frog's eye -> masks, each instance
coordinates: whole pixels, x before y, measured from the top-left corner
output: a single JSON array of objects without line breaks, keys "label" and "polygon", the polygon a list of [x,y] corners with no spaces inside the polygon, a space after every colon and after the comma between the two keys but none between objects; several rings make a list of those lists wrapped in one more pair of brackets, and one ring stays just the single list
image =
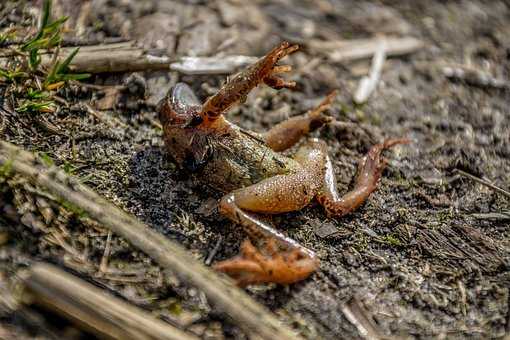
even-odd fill
[{"label": "frog's eye", "polygon": [[173,88],[169,97],[169,99],[174,110],[179,114],[187,114],[191,112],[196,112],[198,107],[199,109],[201,105],[199,101],[194,93],[191,88],[187,85],[183,83],[177,83]]},{"label": "frog's eye", "polygon": [[159,103],[158,108],[160,115],[160,120],[164,125],[168,124],[173,126],[186,127],[195,126],[201,123],[200,115],[198,114],[201,110],[201,106],[197,98],[189,86],[183,83],[178,83],[170,90],[165,98]]}]

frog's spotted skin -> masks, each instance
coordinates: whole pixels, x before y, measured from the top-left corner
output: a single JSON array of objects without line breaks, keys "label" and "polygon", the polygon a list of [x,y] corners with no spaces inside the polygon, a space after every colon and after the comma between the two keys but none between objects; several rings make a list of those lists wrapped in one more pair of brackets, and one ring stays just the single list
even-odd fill
[{"label": "frog's spotted skin", "polygon": [[343,216],[360,206],[375,189],[386,163],[381,156],[382,151],[397,144],[408,143],[406,139],[390,139],[372,147],[368,154],[360,164],[355,187],[341,198],[337,192],[333,169],[325,143],[316,139],[308,140],[291,159],[278,153],[291,147],[305,135],[330,121],[323,113],[331,104],[334,97],[333,92],[315,109],[306,114],[288,119],[262,134],[246,131],[227,121],[222,114],[237,102],[242,102],[249,92],[261,82],[275,88],[290,88],[296,85],[278,78],[275,74],[290,71],[290,66],[276,66],[277,62],[286,55],[296,51],[297,47],[284,42],[270,52],[263,58],[234,77],[202,105],[186,84],[177,84],[159,104],[160,119],[163,125],[165,144],[171,155],[182,169],[190,171],[207,184],[227,194],[220,200],[220,212],[242,226],[250,238],[260,246],[257,250],[248,239],[242,244],[240,256],[216,264],[215,268],[229,275],[242,285],[270,282],[288,284],[305,279],[318,268],[319,262],[314,253],[257,218],[257,214],[275,214],[299,210],[307,205],[315,198],[325,209],[329,216]]}]

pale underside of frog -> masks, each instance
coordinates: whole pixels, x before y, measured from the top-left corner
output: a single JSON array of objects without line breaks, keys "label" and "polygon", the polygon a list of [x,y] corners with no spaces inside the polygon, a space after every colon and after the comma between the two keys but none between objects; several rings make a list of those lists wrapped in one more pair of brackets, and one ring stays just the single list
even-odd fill
[{"label": "pale underside of frog", "polygon": [[[276,214],[300,210],[316,199],[330,217],[340,217],[359,207],[375,189],[386,163],[381,154],[383,150],[400,143],[407,143],[407,139],[388,139],[372,147],[359,165],[354,188],[343,196],[338,195],[332,163],[327,153],[327,146],[322,140],[308,139],[291,158],[280,153],[296,144],[304,136],[332,120],[322,113],[329,108],[334,97],[334,91],[316,108],[305,114],[293,117],[278,124],[265,133],[258,133],[245,130],[226,120],[223,114],[235,104],[243,102],[250,91],[262,83],[276,89],[295,87],[295,82],[287,82],[276,75],[292,70],[289,65],[278,66],[277,62],[285,56],[297,50],[297,46],[283,42],[258,61],[233,77],[202,105],[188,86],[182,83],[175,85],[160,103],[158,109],[163,128],[166,148],[181,169],[192,172],[194,176],[209,186],[226,193],[220,201],[219,208],[221,213],[244,228],[249,238],[242,243],[239,256],[217,263],[214,268],[231,276],[240,286],[270,282],[288,284],[305,279],[319,267],[319,261],[314,252],[298,243],[259,218],[260,214]],[[250,239],[258,245],[254,247]]]}]

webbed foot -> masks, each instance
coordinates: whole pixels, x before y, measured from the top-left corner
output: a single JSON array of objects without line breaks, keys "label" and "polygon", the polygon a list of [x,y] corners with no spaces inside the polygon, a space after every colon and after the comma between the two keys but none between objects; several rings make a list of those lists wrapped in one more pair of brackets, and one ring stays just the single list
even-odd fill
[{"label": "webbed foot", "polygon": [[237,285],[243,287],[252,284],[269,283],[290,284],[305,279],[318,268],[319,263],[317,259],[305,254],[298,249],[294,249],[287,251],[278,251],[275,239],[268,239],[261,250],[254,247],[248,239],[242,243],[240,254],[234,258],[220,262],[214,265],[214,269],[222,272],[228,275],[236,281]]}]

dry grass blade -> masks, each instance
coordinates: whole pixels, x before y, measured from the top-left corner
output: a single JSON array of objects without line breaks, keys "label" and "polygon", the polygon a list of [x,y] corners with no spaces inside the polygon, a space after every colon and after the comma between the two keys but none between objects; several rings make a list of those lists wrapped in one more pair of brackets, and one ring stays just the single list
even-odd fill
[{"label": "dry grass blade", "polygon": [[358,329],[359,333],[364,339],[371,340],[377,340],[384,339],[380,332],[376,327],[374,323],[370,314],[362,307],[360,302],[355,298],[351,298],[348,302],[343,305],[342,311],[347,319]]},{"label": "dry grass blade", "polygon": [[504,221],[510,221],[510,211],[501,211],[499,212],[479,213],[472,214],[469,216],[479,219],[491,220]]},{"label": "dry grass blade", "polygon": [[493,184],[488,181],[475,176],[459,169],[455,169],[455,172],[463,176],[471,179],[492,189],[508,198],[510,198],[510,192],[507,191]]}]

